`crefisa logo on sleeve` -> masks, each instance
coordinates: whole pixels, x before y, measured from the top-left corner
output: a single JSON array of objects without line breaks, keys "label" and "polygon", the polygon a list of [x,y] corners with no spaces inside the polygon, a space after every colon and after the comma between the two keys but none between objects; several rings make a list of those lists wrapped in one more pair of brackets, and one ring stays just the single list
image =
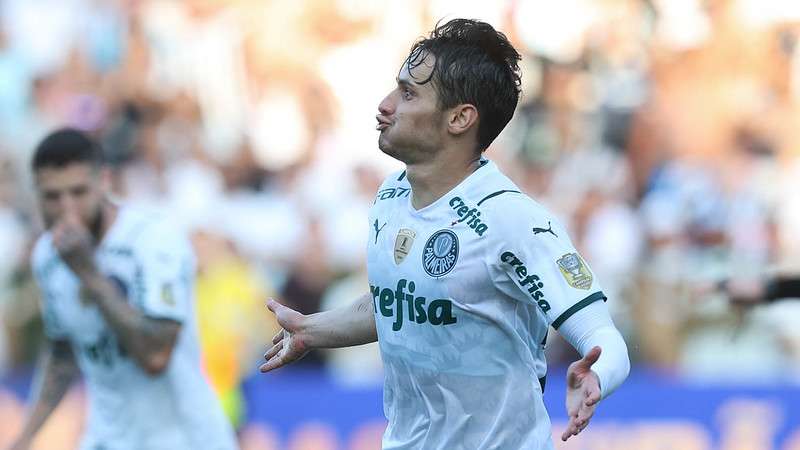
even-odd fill
[{"label": "crefisa logo on sleeve", "polygon": [[442,277],[451,271],[457,262],[459,250],[458,238],[455,233],[450,230],[444,229],[435,232],[427,241],[423,250],[423,267],[426,273],[433,277]]}]

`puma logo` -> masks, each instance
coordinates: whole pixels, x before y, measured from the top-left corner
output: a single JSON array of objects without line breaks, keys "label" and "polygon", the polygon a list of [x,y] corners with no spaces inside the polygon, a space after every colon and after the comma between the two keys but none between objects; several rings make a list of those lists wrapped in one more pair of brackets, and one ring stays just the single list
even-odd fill
[{"label": "puma logo", "polygon": [[548,221],[548,229],[535,227],[532,230],[534,234],[545,233],[545,232],[550,233],[554,236],[558,237],[555,232],[552,231],[552,226],[550,221]]},{"label": "puma logo", "polygon": [[378,220],[376,219],[373,225],[375,230],[375,244],[377,244],[377,242],[378,236],[380,232],[386,225],[386,223],[384,223],[379,229],[378,224]]}]

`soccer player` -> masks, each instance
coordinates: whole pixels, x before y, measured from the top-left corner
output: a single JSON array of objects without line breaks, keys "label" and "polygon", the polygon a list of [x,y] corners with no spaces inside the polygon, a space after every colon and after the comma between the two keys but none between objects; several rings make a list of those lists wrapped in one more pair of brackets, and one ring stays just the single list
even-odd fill
[{"label": "soccer player", "polygon": [[37,148],[31,162],[43,218],[48,230],[37,240],[32,257],[33,272],[42,294],[44,327],[49,346],[39,373],[38,392],[22,432],[12,449],[26,449],[78,375],[83,374],[88,395],[89,412],[80,446],[81,450],[126,449],[136,450],[193,449],[227,450],[236,448],[234,436],[210,387],[201,374],[199,347],[193,307],[194,258],[188,239],[159,216],[111,202],[108,197],[108,173],[102,166],[101,148],[82,132],[72,129],[61,129],[47,136]]},{"label": "soccer player", "polygon": [[598,280],[573,246],[563,226],[541,206],[527,196],[490,161],[481,156],[512,117],[520,95],[519,55],[503,34],[484,22],[456,19],[442,25],[413,46],[398,75],[396,88],[378,105],[379,149],[406,164],[406,170],[388,177],[379,190],[369,216],[371,235],[367,243],[369,290],[350,307],[309,315],[301,314],[272,300],[267,302],[283,329],[276,335],[260,369],[265,372],[299,359],[310,349],[358,345],[378,340],[385,368],[384,410],[389,422],[383,438],[383,449],[552,449],[551,425],[542,400],[546,370],[544,348],[549,326],[554,328],[584,356],[568,368],[566,404],[570,422],[562,437],[563,441],[585,429],[600,400],[613,392],[629,374],[627,347],[609,316]]}]

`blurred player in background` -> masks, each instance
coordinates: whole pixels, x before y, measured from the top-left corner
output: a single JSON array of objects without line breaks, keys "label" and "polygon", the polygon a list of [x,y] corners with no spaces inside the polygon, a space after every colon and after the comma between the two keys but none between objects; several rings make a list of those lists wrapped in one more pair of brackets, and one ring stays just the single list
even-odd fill
[{"label": "blurred player in background", "polygon": [[80,448],[84,450],[117,449],[203,449],[226,450],[236,448],[233,432],[202,374],[193,302],[195,263],[189,240],[160,217],[111,202],[108,197],[108,174],[102,166],[102,149],[86,135],[74,129],[61,129],[47,136],[36,149],[32,163],[42,214],[47,230],[37,241],[32,258],[33,271],[41,291],[45,331],[50,345],[39,372],[38,391],[23,430],[12,449],[28,449],[37,433],[80,373],[85,380],[89,401],[89,413]]},{"label": "blurred player in background", "polygon": [[397,86],[378,106],[379,149],[406,164],[406,171],[389,176],[380,188],[369,216],[368,266],[370,290],[350,307],[305,316],[272,300],[268,304],[282,326],[260,370],[266,372],[301,358],[309,349],[358,345],[378,340],[385,368],[385,413],[389,422],[383,438],[384,449],[552,449],[550,422],[542,400],[546,370],[544,347],[549,325],[553,327],[584,356],[568,368],[566,401],[570,422],[561,439],[580,433],[588,424],[600,400],[615,390],[627,376],[630,367],[626,345],[610,318],[599,283],[572,244],[561,224],[481,155],[512,117],[520,95],[519,55],[503,34],[480,21],[457,19],[441,25],[412,48],[397,77]]}]

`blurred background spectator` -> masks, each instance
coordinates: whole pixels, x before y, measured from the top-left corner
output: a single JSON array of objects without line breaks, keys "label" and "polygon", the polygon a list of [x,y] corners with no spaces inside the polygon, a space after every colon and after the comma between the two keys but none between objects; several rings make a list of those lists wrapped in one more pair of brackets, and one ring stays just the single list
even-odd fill
[{"label": "blurred background spectator", "polygon": [[[120,200],[168,209],[193,237],[199,259],[198,310],[207,370],[232,420],[244,426],[247,406],[239,385],[253,373],[277,326],[263,303],[271,295],[306,314],[346,303],[367,289],[364,248],[368,233],[367,212],[381,179],[399,164],[378,151],[373,118],[412,42],[442,17],[464,16],[485,19],[507,34],[523,54],[523,98],[513,121],[487,153],[526,191],[560,216],[604,285],[617,325],[626,335],[634,363],[691,378],[726,382],[740,380],[775,382],[800,379],[800,306],[794,301],[762,307],[744,318],[722,298],[693,298],[691,284],[727,277],[752,277],[800,268],[800,3],[787,0],[507,0],[501,1],[411,0],[406,2],[229,0],[0,0],[0,255],[0,377],[24,377],[31,372],[41,340],[37,301],[27,262],[32,243],[41,230],[27,161],[37,141],[56,125],[75,125],[101,138],[114,172],[114,193]],[[376,386],[383,379],[375,345],[309,355],[302,365],[329,372],[339,384]],[[574,359],[573,349],[552,338],[548,360],[556,367]],[[269,432],[244,430],[243,439],[252,448],[272,448]]]}]

